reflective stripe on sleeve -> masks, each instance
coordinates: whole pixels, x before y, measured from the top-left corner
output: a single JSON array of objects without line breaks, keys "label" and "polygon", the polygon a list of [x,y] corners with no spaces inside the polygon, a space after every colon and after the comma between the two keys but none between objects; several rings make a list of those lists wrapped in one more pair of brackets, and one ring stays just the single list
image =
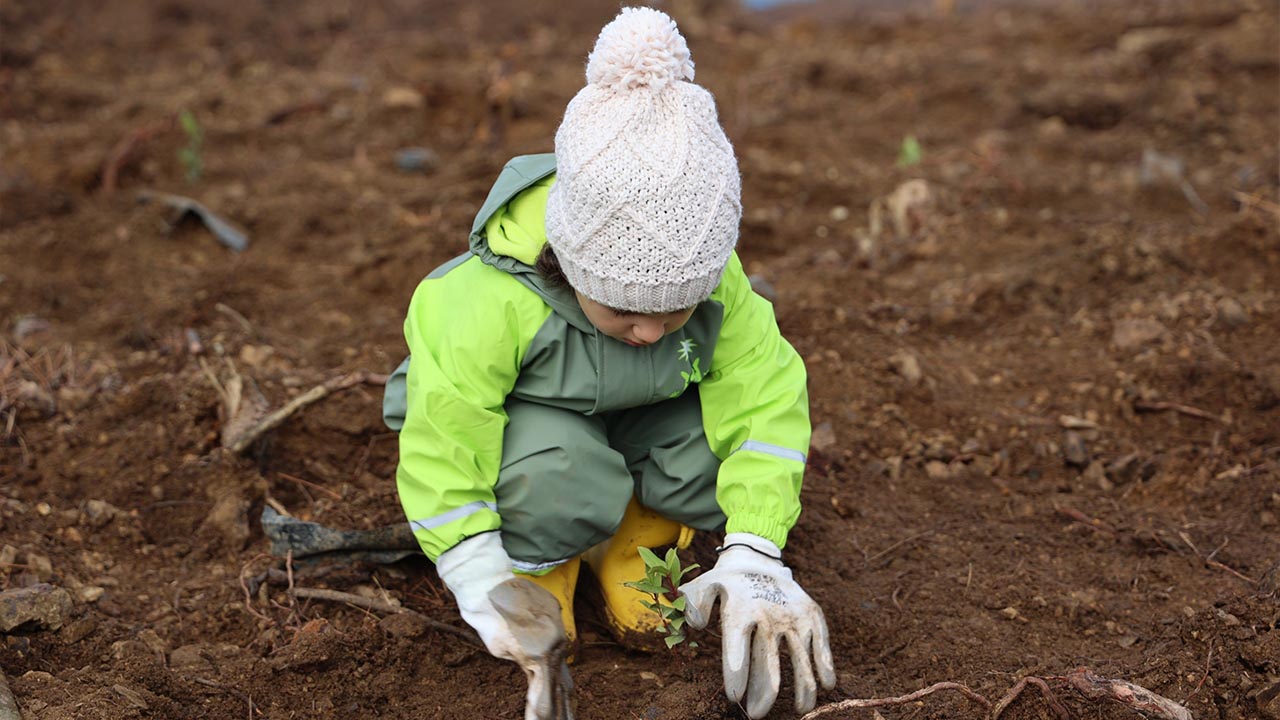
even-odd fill
[{"label": "reflective stripe on sleeve", "polygon": [[805,453],[792,449],[769,444],[753,440],[748,440],[739,447],[737,451],[753,451],[776,456],[784,459],[793,460],[801,463],[805,463],[807,459]]},{"label": "reflective stripe on sleeve", "polygon": [[512,559],[512,566],[516,571],[524,573],[534,573],[561,565],[568,561],[567,559],[558,560],[539,563],[534,563],[516,560]]},{"label": "reflective stripe on sleeve", "polygon": [[486,509],[497,512],[496,503],[484,501],[475,501],[433,517],[410,521],[411,530],[430,530],[463,518],[482,510]]}]

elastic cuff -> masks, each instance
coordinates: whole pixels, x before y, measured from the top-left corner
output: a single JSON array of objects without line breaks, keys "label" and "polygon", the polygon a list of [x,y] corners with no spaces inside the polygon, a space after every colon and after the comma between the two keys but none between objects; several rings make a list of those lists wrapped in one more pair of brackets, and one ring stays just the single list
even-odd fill
[{"label": "elastic cuff", "polygon": [[727,534],[740,533],[749,533],[768,540],[781,549],[785,547],[790,526],[778,521],[772,517],[747,513],[730,516],[727,521],[725,530]]}]

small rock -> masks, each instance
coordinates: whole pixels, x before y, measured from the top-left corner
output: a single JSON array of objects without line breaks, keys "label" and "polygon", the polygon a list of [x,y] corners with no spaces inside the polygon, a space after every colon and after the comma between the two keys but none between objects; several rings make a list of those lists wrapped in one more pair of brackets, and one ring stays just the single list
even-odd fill
[{"label": "small rock", "polygon": [[830,422],[824,422],[813,429],[810,443],[812,447],[820,451],[825,451],[836,445],[836,437],[834,431]]},{"label": "small rock", "polygon": [[1161,338],[1166,334],[1167,330],[1163,324],[1156,320],[1148,318],[1127,318],[1116,322],[1113,331],[1112,342],[1119,350],[1131,350]]},{"label": "small rock", "polygon": [[406,172],[429,172],[435,169],[439,164],[440,158],[433,150],[422,147],[405,147],[394,152],[393,159],[397,168]]},{"label": "small rock", "polygon": [[1161,60],[1172,56],[1184,48],[1188,41],[1188,36],[1179,29],[1167,27],[1150,27],[1131,30],[1121,35],[1116,44],[1116,50],[1125,55],[1143,55],[1155,60]]},{"label": "small rock", "polygon": [[80,587],[77,593],[78,597],[81,602],[88,603],[95,603],[104,595],[105,591],[104,587],[89,585]]},{"label": "small rock", "polygon": [[1015,607],[1010,606],[1001,610],[1000,614],[1010,620],[1014,620],[1021,617],[1020,613]]},{"label": "small rock", "polygon": [[1094,484],[1105,492],[1109,492],[1115,488],[1114,483],[1108,479],[1102,461],[1095,460],[1089,464],[1082,475],[1083,479]]},{"label": "small rock", "polygon": [[905,379],[909,384],[914,385],[920,382],[923,376],[921,368],[918,360],[914,354],[903,351],[895,354],[888,359],[890,366],[894,371]]},{"label": "small rock", "polygon": [[413,88],[404,86],[391,87],[383,93],[382,100],[383,106],[390,109],[415,109],[424,107],[425,100],[422,94]]},{"label": "small rock", "polygon": [[1265,510],[1260,512],[1259,517],[1259,525],[1264,528],[1271,527],[1277,524],[1277,519],[1275,514]]},{"label": "small rock", "polygon": [[41,582],[46,582],[54,576],[52,564],[49,558],[45,556],[29,552],[26,555],[26,563],[28,570],[38,578]]},{"label": "small rock", "polygon": [[46,502],[38,502],[35,507],[37,513],[42,516],[49,516],[52,512],[52,508],[50,504]]},{"label": "small rock", "polygon": [[748,277],[752,290],[757,294],[772,302],[776,301],[777,297],[777,293],[776,289],[763,275],[753,274]]},{"label": "small rock", "polygon": [[1250,316],[1241,304],[1233,298],[1222,298],[1217,303],[1217,309],[1219,318],[1229,327],[1234,328],[1242,327],[1250,322]]},{"label": "small rock", "polygon": [[169,657],[170,668],[176,673],[182,675],[207,676],[213,673],[212,663],[204,657],[202,645],[185,645],[172,651]]},{"label": "small rock", "polygon": [[91,617],[86,617],[72,622],[64,627],[60,633],[60,637],[63,643],[68,645],[77,643],[84,639],[97,630],[97,621]]},{"label": "small rock", "polygon": [[100,528],[111,522],[111,520],[123,512],[113,505],[102,500],[92,499],[86,501],[82,509],[85,518],[88,524],[95,528]]},{"label": "small rock", "polygon": [[930,479],[939,480],[943,480],[951,477],[951,471],[949,467],[946,463],[937,460],[926,462],[925,467],[926,474]]},{"label": "small rock", "polygon": [[1132,481],[1137,476],[1140,465],[1140,456],[1136,453],[1131,453],[1115,459],[1106,466],[1106,472],[1111,481],[1117,484],[1124,484]]},{"label": "small rock", "polygon": [[17,550],[14,546],[7,544],[0,548],[0,568],[12,566],[16,564]]},{"label": "small rock", "polygon": [[89,405],[92,398],[92,392],[88,389],[76,387],[62,386],[56,392],[56,401],[58,406],[64,410],[82,410]]},{"label": "small rock", "polygon": [[1278,681],[1260,691],[1255,698],[1256,703],[1259,711],[1263,717],[1269,720],[1280,720],[1280,681]]},{"label": "small rock", "polygon": [[239,355],[241,360],[248,365],[254,367],[260,367],[275,353],[274,349],[268,346],[246,345],[241,348]]},{"label": "small rock", "polygon": [[415,613],[395,613],[384,617],[379,622],[379,627],[393,637],[404,638],[418,638],[427,632],[428,626],[424,618]]},{"label": "small rock", "polygon": [[72,606],[71,596],[65,589],[42,583],[27,587],[0,592],[0,632],[9,632],[22,625],[34,622],[37,626],[57,631],[62,626],[64,617]]},{"label": "small rock", "polygon": [[1138,636],[1132,634],[1128,634],[1118,639],[1117,643],[1120,647],[1127,648],[1132,646],[1138,642],[1139,640]]},{"label": "small rock", "polygon": [[148,628],[141,631],[137,634],[137,639],[142,642],[154,653],[158,655],[165,655],[168,651],[167,643],[153,630]]},{"label": "small rock", "polygon": [[1082,436],[1074,430],[1069,430],[1064,433],[1063,452],[1064,458],[1067,464],[1071,466],[1083,468],[1089,464],[1089,454]]}]

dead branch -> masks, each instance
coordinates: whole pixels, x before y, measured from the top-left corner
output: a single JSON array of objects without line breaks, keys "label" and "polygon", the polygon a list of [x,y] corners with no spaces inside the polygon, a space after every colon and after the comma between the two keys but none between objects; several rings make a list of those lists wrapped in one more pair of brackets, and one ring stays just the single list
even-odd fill
[{"label": "dead branch", "polygon": [[1148,401],[1138,400],[1133,403],[1134,409],[1139,412],[1150,412],[1171,411],[1197,418],[1225,424],[1230,424],[1221,417],[1204,410],[1183,404],[1163,401]]},{"label": "dead branch", "polygon": [[455,635],[473,645],[483,648],[483,644],[475,634],[434,620],[418,612],[377,599],[367,598],[348,593],[326,589],[295,587],[291,592],[297,597],[323,600],[346,603],[360,608],[392,614],[409,614],[417,617],[431,628]]},{"label": "dead branch", "polygon": [[254,426],[232,437],[224,437],[222,445],[235,453],[243,452],[265,433],[277,427],[299,410],[322,399],[331,393],[363,383],[382,385],[386,383],[387,375],[364,372],[357,372],[348,375],[331,379],[296,397],[277,410],[270,413]]},{"label": "dead branch", "polygon": [[991,706],[990,702],[985,698],[964,685],[952,682],[941,682],[906,695],[890,698],[851,699],[843,700],[820,707],[803,716],[802,720],[810,720],[830,712],[849,709],[858,709],[873,708],[905,704],[943,690],[954,690],[963,694],[973,702],[980,705],[985,709],[990,710]]},{"label": "dead branch", "polygon": [[998,720],[1001,715],[1023,691],[1029,685],[1034,685],[1039,688],[1045,700],[1056,715],[1062,720],[1070,720],[1070,714],[1059,702],[1044,680],[1037,677],[1024,677],[1009,690],[995,705],[991,712],[990,720]]},{"label": "dead branch", "polygon": [[1125,681],[1098,677],[1086,668],[1078,668],[1064,679],[1080,693],[1093,700],[1110,700],[1153,717],[1169,720],[1193,720],[1190,711],[1185,707],[1146,689]]},{"label": "dead branch", "polygon": [[1080,511],[1069,507],[1056,507],[1055,510],[1060,514],[1084,524],[1088,527],[1097,531],[1102,531],[1113,535],[1117,535],[1117,530],[1103,521],[1092,518]]}]

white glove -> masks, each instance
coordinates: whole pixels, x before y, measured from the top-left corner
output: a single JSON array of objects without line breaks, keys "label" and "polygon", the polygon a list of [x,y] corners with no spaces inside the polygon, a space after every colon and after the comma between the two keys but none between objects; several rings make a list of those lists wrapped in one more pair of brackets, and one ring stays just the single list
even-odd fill
[{"label": "white glove", "polygon": [[551,594],[527,580],[514,576],[510,559],[503,547],[498,533],[490,532],[468,538],[444,553],[437,559],[437,572],[456,599],[462,618],[475,630],[492,656],[516,662],[524,671],[529,682],[524,720],[558,720],[571,717],[568,698],[572,686],[566,663],[567,641],[557,602]]},{"label": "white glove", "polygon": [[723,668],[726,694],[732,701],[740,703],[745,693],[747,714],[751,719],[763,718],[773,706],[780,688],[779,639],[786,638],[794,672],[796,712],[807,713],[816,703],[815,663],[822,688],[831,689],[836,681],[825,618],[820,608],[793,579],[791,572],[781,561],[781,552],[774,543],[746,532],[727,535],[715,568],[678,588],[687,599],[685,613],[688,624],[698,629],[707,626],[714,603],[719,597],[723,643]]}]

